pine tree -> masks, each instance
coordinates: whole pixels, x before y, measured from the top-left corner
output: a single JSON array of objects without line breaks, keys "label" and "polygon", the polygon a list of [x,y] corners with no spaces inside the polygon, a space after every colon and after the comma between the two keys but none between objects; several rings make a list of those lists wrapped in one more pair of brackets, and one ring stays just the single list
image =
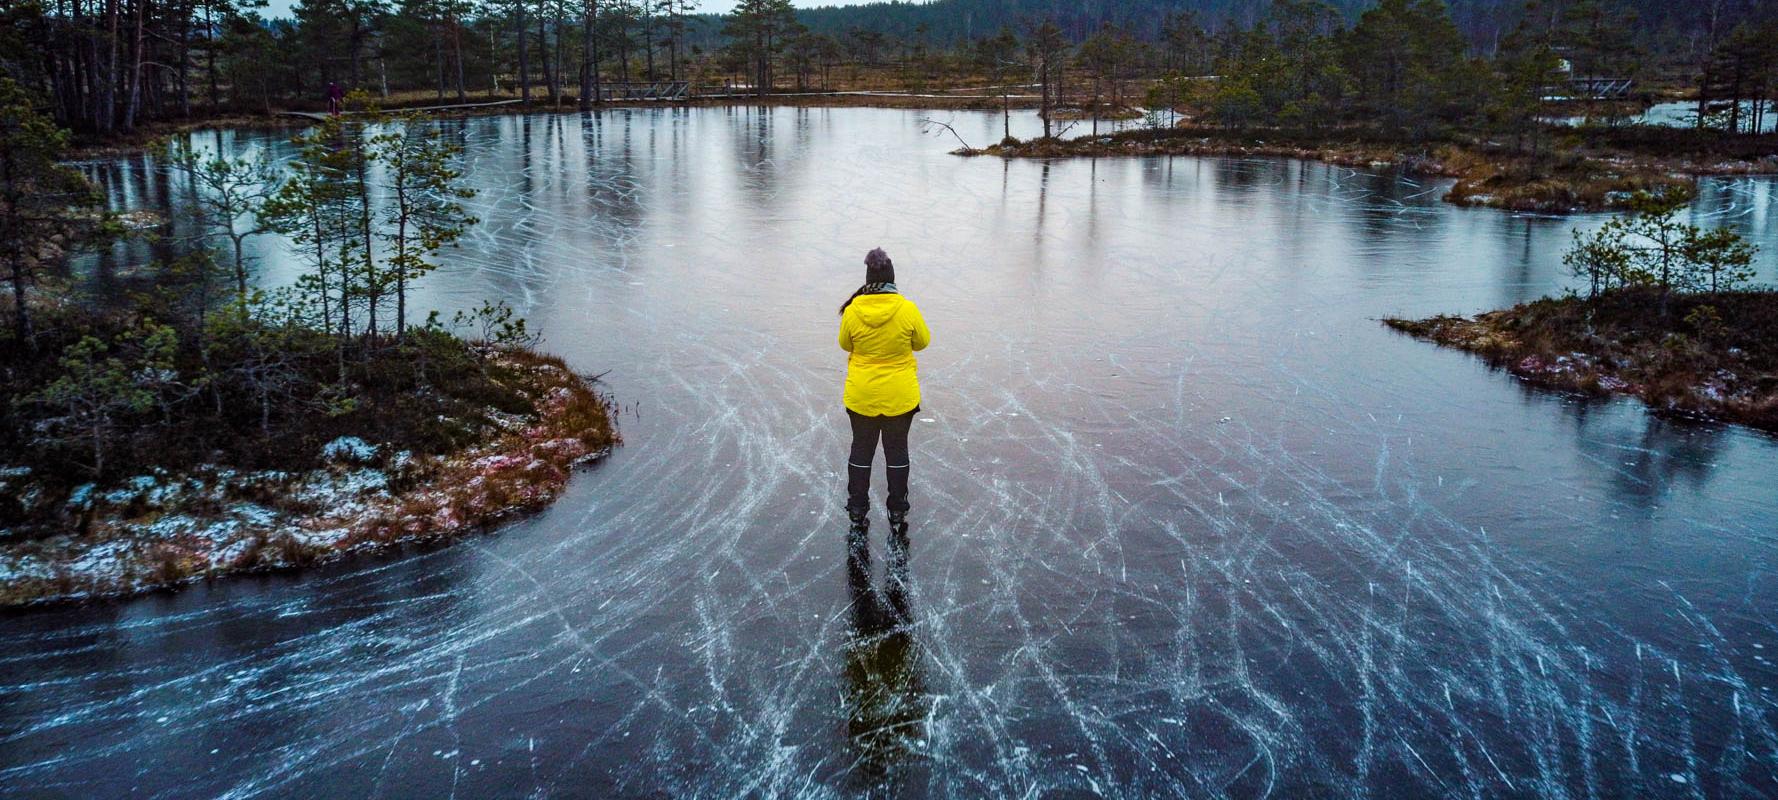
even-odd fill
[{"label": "pine tree", "polygon": [[390,121],[388,131],[371,137],[369,158],[383,166],[388,200],[380,215],[384,227],[379,236],[389,248],[388,269],[396,296],[396,328],[398,341],[406,337],[408,287],[412,280],[436,268],[435,257],[440,249],[453,244],[476,219],[465,211],[460,201],[473,197],[476,192],[457,183],[462,174],[454,165],[463,147],[444,138],[438,128],[410,114]]},{"label": "pine tree", "polygon": [[1474,66],[1464,58],[1465,43],[1441,0],[1383,0],[1366,13],[1342,41],[1342,61],[1353,82],[1354,110],[1362,116],[1383,121],[1387,126],[1421,136],[1438,123],[1456,121],[1476,107],[1472,100],[1483,92]]},{"label": "pine tree", "polygon": [[1040,115],[1043,125],[1043,135],[1045,139],[1053,138],[1052,118],[1054,109],[1060,100],[1059,85],[1069,50],[1069,45],[1060,28],[1053,19],[1046,19],[1034,27],[1026,43],[1027,55],[1041,88],[1041,102]]},{"label": "pine tree", "polygon": [[1020,44],[1016,34],[1009,28],[1003,28],[997,35],[980,39],[975,42],[972,55],[977,67],[981,69],[1000,90],[1003,103],[1003,140],[1010,140],[1010,99],[1011,87],[1009,83],[1019,64],[1016,60]]},{"label": "pine tree", "polygon": [[1680,220],[1678,214],[1692,198],[1684,192],[1661,194],[1640,193],[1631,201],[1632,214],[1612,219],[1591,236],[1575,235],[1575,243],[1564,259],[1576,275],[1587,277],[1593,295],[1617,286],[1646,286],[1658,291],[1660,314],[1667,315],[1670,295],[1676,292],[1719,291],[1733,289],[1753,276],[1752,265],[1758,250],[1731,229],[1706,229]]},{"label": "pine tree", "polygon": [[245,239],[271,231],[271,227],[261,214],[264,205],[278,190],[279,172],[261,152],[246,156],[205,155],[198,152],[186,136],[159,143],[155,151],[166,167],[185,179],[190,197],[200,210],[200,221],[207,230],[228,240],[231,246],[232,263],[238,301],[246,302],[250,270],[244,250]]},{"label": "pine tree", "polygon": [[352,310],[362,293],[363,251],[358,242],[356,196],[347,180],[354,154],[336,144],[346,138],[346,121],[334,116],[292,140],[299,152],[289,165],[289,175],[263,209],[264,218],[278,231],[287,235],[315,268],[297,282],[321,318],[323,327],[334,332],[342,344],[353,335]]},{"label": "pine tree", "polygon": [[722,33],[733,40],[736,48],[746,57],[752,68],[755,93],[761,96],[773,90],[775,80],[773,69],[775,59],[799,25],[789,0],[740,0]]}]

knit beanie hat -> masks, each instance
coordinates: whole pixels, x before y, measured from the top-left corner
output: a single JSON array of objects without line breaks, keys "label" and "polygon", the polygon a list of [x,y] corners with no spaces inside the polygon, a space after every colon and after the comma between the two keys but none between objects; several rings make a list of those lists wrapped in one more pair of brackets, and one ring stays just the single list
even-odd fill
[{"label": "knit beanie hat", "polygon": [[887,253],[882,248],[876,248],[869,252],[865,258],[867,268],[866,279],[866,284],[895,283],[895,278],[893,264]]}]

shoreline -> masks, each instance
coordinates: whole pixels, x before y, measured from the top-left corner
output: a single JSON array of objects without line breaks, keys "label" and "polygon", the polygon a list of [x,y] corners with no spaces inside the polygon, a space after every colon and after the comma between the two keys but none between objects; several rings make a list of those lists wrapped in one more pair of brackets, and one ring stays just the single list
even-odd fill
[{"label": "shoreline", "polygon": [[[498,103],[473,107],[446,109],[433,114],[440,118],[463,118],[528,114],[579,114],[609,110],[778,106],[810,108],[867,108],[1001,111],[1002,105],[999,95],[948,95],[936,93],[856,92],[781,93],[757,97],[728,96],[674,101],[642,100],[607,101],[582,111],[573,100],[557,105],[545,100],[534,100],[530,103]],[[178,134],[214,130],[281,130],[298,131],[315,125],[314,121],[280,113],[230,113],[181,121],[149,123],[131,133],[104,140],[88,140],[77,137],[68,154],[75,161],[142,152],[157,138]],[[1039,107],[1037,101],[1015,95],[1008,102],[1013,110],[1030,110]],[[388,106],[381,110],[391,113],[428,109],[427,105]],[[311,112],[310,108],[296,108],[285,111]],[[484,96],[466,103],[488,102]]]},{"label": "shoreline", "polygon": [[[415,545],[456,541],[543,509],[560,496],[575,468],[600,460],[622,443],[614,425],[612,404],[556,358],[521,349],[488,349],[489,360],[525,376],[520,390],[535,402],[532,414],[499,415],[475,442],[443,455],[415,456],[345,435],[323,447],[325,466],[300,473],[273,471],[245,472],[210,464],[178,473],[156,471],[102,487],[90,485],[77,489],[69,507],[78,518],[75,529],[36,539],[0,543],[0,608],[29,608],[132,597],[232,575],[284,571]],[[0,491],[20,491],[30,474],[27,468],[0,469]]]},{"label": "shoreline", "polygon": [[1634,192],[1693,187],[1700,176],[1778,175],[1778,136],[1773,151],[1757,158],[1653,155],[1619,147],[1600,151],[1529,156],[1477,145],[1449,142],[1418,145],[1331,138],[1273,141],[1204,128],[1136,129],[1064,140],[1038,140],[953,151],[953,155],[1036,159],[1162,156],[1295,158],[1343,166],[1403,170],[1415,176],[1453,178],[1456,182],[1441,199],[1457,206],[1558,214],[1627,209]]},{"label": "shoreline", "polygon": [[[1696,152],[1688,130],[1635,126],[1606,133],[1629,142],[1576,143],[1574,129],[1552,128],[1546,133],[1570,143],[1554,143],[1537,155],[1510,151],[1493,142],[1440,141],[1417,144],[1291,131],[1237,133],[1218,128],[1188,126],[1169,128],[1140,128],[1065,139],[1040,139],[957,148],[953,155],[1039,159],[1166,156],[1291,158],[1353,168],[1396,169],[1417,177],[1453,179],[1454,183],[1440,198],[1451,205],[1529,213],[1564,214],[1626,210],[1634,193],[1694,189],[1699,177],[1778,175],[1778,133],[1722,145],[1739,151],[1730,153]],[[474,97],[468,107],[436,110],[439,119],[534,114],[577,114],[630,109],[748,107],[924,109],[930,110],[1000,112],[1003,104],[997,95],[857,91],[782,92],[759,97],[727,96],[677,101],[611,100],[583,112],[572,99],[511,104]],[[154,126],[115,140],[77,145],[71,153],[75,161],[138,153],[160,136],[220,129],[298,131],[315,124],[307,119],[260,114],[225,114],[215,117]],[[1007,106],[1025,111],[1039,107],[1034,98],[1013,96]],[[429,108],[411,104],[383,109],[393,113]],[[1057,119],[1076,120],[1064,106]]]},{"label": "shoreline", "polygon": [[1548,298],[1471,316],[1442,315],[1421,319],[1385,318],[1383,325],[1414,338],[1481,356],[1489,365],[1537,386],[1595,396],[1629,396],[1641,399],[1651,412],[1741,425],[1778,435],[1778,366],[1771,329],[1778,318],[1778,289],[1674,297],[1672,314],[1658,321],[1651,319],[1649,297],[1640,292],[1616,293],[1591,301],[1578,297]]}]

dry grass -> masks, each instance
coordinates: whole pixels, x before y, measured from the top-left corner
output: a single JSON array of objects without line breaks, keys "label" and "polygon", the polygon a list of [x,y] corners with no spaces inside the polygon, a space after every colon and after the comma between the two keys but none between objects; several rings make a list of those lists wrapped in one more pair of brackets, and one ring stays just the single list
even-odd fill
[{"label": "dry grass", "polygon": [[1689,188],[1701,167],[1692,164],[1688,173],[1680,169],[1686,165],[1672,165],[1656,161],[1606,160],[1569,151],[1561,154],[1538,156],[1451,147],[1443,153],[1451,172],[1460,178],[1445,198],[1458,205],[1480,205],[1514,210],[1558,213],[1581,210],[1613,210],[1627,208],[1630,197],[1636,192],[1662,192],[1675,188]]},{"label": "dry grass", "polygon": [[1357,128],[1331,128],[1320,131],[1274,130],[1239,131],[1186,124],[1170,129],[1134,130],[1105,135],[1028,141],[964,151],[957,154],[1028,158],[1143,156],[1282,157],[1315,160],[1346,166],[1399,168],[1418,175],[1458,178],[1444,199],[1455,204],[1556,213],[1625,208],[1633,193],[1690,185],[1698,175],[1778,172],[1778,158],[1677,149],[1659,156],[1646,151],[1653,146],[1636,139],[1639,152],[1606,143],[1590,150],[1573,143],[1557,151],[1534,155],[1474,143],[1394,141]]}]

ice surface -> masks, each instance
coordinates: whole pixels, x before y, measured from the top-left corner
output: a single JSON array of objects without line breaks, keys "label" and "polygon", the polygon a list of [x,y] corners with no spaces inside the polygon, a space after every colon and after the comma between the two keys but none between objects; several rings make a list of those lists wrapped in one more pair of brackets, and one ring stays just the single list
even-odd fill
[{"label": "ice surface", "polygon": [[[1600,219],[1552,220],[1441,206],[1443,184],[1314,164],[1237,160],[963,161],[919,130],[920,111],[697,109],[478,119],[451,125],[468,143],[482,223],[423,288],[421,307],[463,308],[492,295],[512,302],[578,370],[609,373],[628,443],[539,517],[454,547],[282,576],[233,580],[127,604],[13,616],[0,632],[0,781],[27,791],[92,796],[690,796],[1184,797],[1343,796],[1757,797],[1778,794],[1777,669],[1764,655],[1778,639],[1778,445],[1744,430],[1660,421],[1630,402],[1595,403],[1529,389],[1474,360],[1384,331],[1376,316],[1478,310],[1556,290],[1568,230]],[[845,444],[834,312],[880,244],[935,333],[921,360],[926,409],[913,435],[913,538],[898,610],[878,517],[869,588],[848,581],[839,505]],[[1699,215],[1771,240],[1778,218],[1771,181],[1709,182]],[[997,116],[956,114],[965,137],[997,139]],[[138,167],[122,161],[102,168],[119,189]],[[289,256],[261,247],[272,273],[290,275]]]}]

